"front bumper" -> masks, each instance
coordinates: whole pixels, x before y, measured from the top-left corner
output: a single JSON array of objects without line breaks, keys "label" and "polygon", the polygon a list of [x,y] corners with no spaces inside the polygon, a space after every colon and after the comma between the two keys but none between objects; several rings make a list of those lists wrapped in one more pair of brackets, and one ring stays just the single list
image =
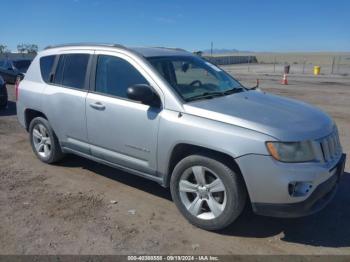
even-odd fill
[{"label": "front bumper", "polygon": [[[320,210],[328,204],[335,195],[339,179],[343,173],[346,159],[346,155],[342,154],[336,161],[329,166],[321,166],[315,163],[303,164],[285,164],[277,163],[266,156],[258,156],[254,158],[260,163],[255,163],[251,157],[247,159],[238,159],[239,164],[246,182],[248,191],[254,212],[261,215],[280,217],[298,217],[312,214]],[[309,181],[314,185],[309,194],[301,197],[293,197],[287,192],[288,184],[292,181]]]},{"label": "front bumper", "polygon": [[340,178],[344,172],[344,168],[346,159],[346,155],[344,153],[341,158],[337,164],[331,169],[336,169],[335,174],[330,177],[330,178],[319,185],[307,199],[301,202],[289,204],[276,204],[256,203],[252,203],[254,212],[261,215],[277,217],[299,217],[309,215],[317,212],[324,208],[333,198],[336,192]]}]

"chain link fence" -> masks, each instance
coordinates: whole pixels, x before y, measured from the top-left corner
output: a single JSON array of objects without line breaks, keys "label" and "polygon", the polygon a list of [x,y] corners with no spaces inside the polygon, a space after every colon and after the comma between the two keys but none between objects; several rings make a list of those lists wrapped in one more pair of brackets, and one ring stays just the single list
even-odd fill
[{"label": "chain link fence", "polygon": [[309,75],[313,74],[315,66],[321,66],[320,75],[328,75],[332,74],[335,75],[350,76],[350,55],[336,55],[314,54],[296,55],[290,54],[284,55],[264,54],[262,55],[238,55],[216,56],[204,56],[205,59],[217,65],[223,65],[231,71],[262,73],[269,74],[280,74],[284,73],[284,67],[289,64],[290,68],[289,74],[302,74]]}]

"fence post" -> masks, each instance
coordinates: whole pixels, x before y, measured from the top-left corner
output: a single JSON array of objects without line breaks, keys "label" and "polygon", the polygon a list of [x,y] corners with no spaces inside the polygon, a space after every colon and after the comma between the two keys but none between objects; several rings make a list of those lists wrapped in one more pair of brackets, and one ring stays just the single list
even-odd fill
[{"label": "fence post", "polygon": [[306,60],[304,60],[303,65],[303,74],[305,74],[305,70]]},{"label": "fence post", "polygon": [[340,65],[341,56],[338,56],[337,59],[337,71],[338,75],[340,71],[339,67]]},{"label": "fence post", "polygon": [[334,67],[335,61],[335,57],[333,56],[331,68],[331,74],[334,74]]},{"label": "fence post", "polygon": [[248,73],[250,70],[250,61],[251,57],[249,55],[248,57]]}]

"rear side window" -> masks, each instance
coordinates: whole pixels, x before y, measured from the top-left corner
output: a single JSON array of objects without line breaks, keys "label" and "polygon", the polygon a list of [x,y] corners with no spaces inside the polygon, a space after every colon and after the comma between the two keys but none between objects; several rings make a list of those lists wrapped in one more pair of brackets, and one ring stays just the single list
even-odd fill
[{"label": "rear side window", "polygon": [[67,55],[61,55],[57,67],[54,83],[61,85],[78,89],[84,89],[85,84],[85,80],[88,63],[90,55],[88,54],[71,54]]},{"label": "rear side window", "polygon": [[128,62],[123,59],[117,57],[111,56],[100,55],[98,58],[96,72],[96,79],[95,86],[96,92],[107,94],[124,98],[127,98],[127,87],[137,84],[148,84],[147,80],[141,75],[141,73]]},{"label": "rear side window", "polygon": [[50,73],[52,72],[52,68],[56,57],[55,55],[52,55],[50,56],[41,57],[40,60],[40,64],[41,74],[43,81],[47,83],[50,82]]}]

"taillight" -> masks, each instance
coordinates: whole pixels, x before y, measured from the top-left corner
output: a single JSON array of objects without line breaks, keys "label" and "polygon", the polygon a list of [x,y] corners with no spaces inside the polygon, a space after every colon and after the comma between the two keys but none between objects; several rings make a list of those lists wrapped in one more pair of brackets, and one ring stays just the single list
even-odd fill
[{"label": "taillight", "polygon": [[19,93],[19,86],[21,79],[20,75],[19,77],[18,75],[15,82],[15,91],[16,101],[18,101]]}]

